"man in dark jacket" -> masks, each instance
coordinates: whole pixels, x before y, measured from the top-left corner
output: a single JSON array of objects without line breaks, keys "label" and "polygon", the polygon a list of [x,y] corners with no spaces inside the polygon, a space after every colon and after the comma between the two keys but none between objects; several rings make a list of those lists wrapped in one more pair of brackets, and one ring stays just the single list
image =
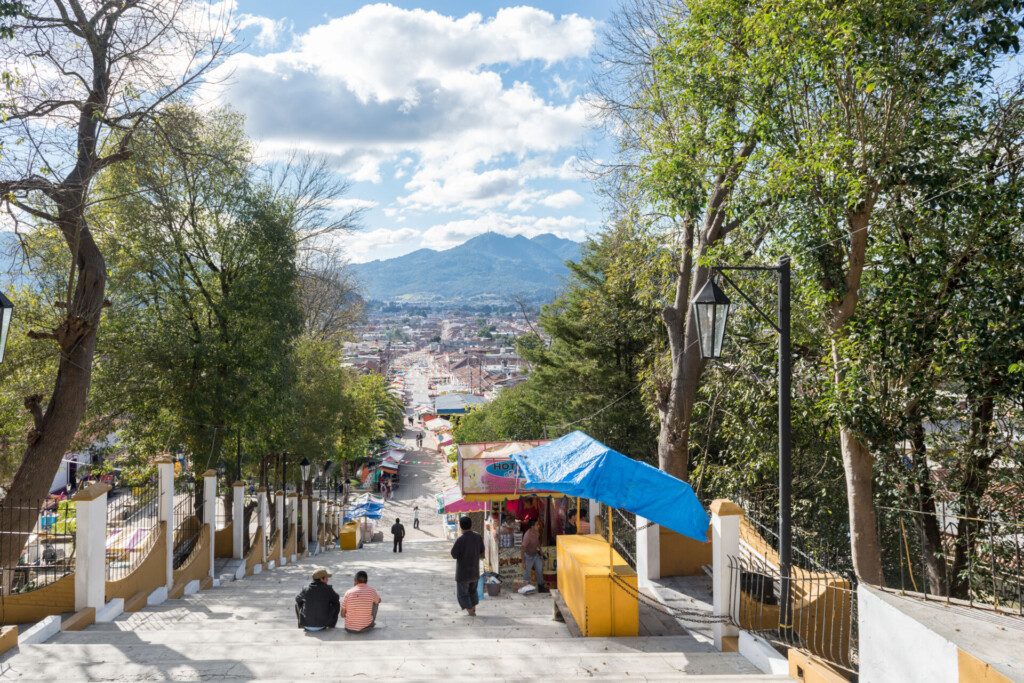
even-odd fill
[{"label": "man in dark jacket", "polygon": [[313,573],[311,583],[296,596],[296,613],[298,620],[298,626],[309,631],[319,631],[325,628],[334,628],[337,624],[340,611],[340,597],[329,584],[330,575],[326,570],[320,569]]},{"label": "man in dark jacket", "polygon": [[485,546],[482,537],[472,530],[472,522],[470,518],[465,516],[460,519],[461,536],[456,541],[451,550],[451,555],[456,561],[456,568],[457,598],[461,609],[467,610],[468,616],[476,616],[476,606],[479,601],[477,586],[480,575],[480,561],[485,553]]},{"label": "man in dark jacket", "polygon": [[399,518],[396,518],[395,524],[391,528],[391,532],[393,536],[393,552],[402,552],[402,543],[405,533],[404,527],[401,523]]}]

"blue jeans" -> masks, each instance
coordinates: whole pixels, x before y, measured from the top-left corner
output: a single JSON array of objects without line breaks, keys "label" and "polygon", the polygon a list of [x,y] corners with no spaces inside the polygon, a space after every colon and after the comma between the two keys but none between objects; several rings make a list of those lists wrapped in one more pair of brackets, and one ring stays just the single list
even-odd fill
[{"label": "blue jeans", "polygon": [[523,578],[526,583],[530,583],[530,574],[532,569],[536,572],[537,580],[536,584],[538,588],[544,588],[545,584],[543,576],[543,559],[539,554],[535,555],[526,554],[524,557],[524,571]]}]

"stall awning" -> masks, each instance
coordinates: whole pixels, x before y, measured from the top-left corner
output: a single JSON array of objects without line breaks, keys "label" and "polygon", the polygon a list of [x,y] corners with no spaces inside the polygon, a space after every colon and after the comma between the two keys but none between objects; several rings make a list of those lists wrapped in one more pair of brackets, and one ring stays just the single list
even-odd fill
[{"label": "stall awning", "polygon": [[426,428],[431,431],[435,431],[450,430],[452,426],[451,422],[442,418],[434,418],[425,423]]},{"label": "stall awning", "polygon": [[613,507],[627,510],[688,537],[706,542],[709,518],[689,484],[647,464],[630,458],[604,445],[582,432],[576,431],[546,444],[511,456],[518,465],[527,490],[554,490],[570,496],[591,498]]},{"label": "stall awning", "polygon": [[439,507],[439,512],[448,513],[458,513],[479,512],[486,511],[490,505],[486,502],[475,502],[467,500],[464,498],[458,486],[448,488],[442,493],[438,495]]}]

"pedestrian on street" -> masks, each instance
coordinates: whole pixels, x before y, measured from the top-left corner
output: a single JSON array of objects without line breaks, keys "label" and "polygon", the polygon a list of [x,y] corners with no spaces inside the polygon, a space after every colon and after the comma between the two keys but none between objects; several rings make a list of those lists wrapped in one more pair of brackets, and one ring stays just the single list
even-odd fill
[{"label": "pedestrian on street", "polygon": [[368,574],[364,571],[359,571],[355,574],[353,587],[347,590],[341,604],[341,615],[344,619],[345,630],[350,633],[358,633],[366,631],[375,626],[375,620],[381,600],[380,596],[376,590],[368,585]]},{"label": "pedestrian on street", "polygon": [[419,522],[419,506],[414,506],[413,515],[414,513],[413,529],[420,529]]},{"label": "pedestrian on street", "polygon": [[312,582],[297,595],[295,599],[296,604],[295,609],[299,627],[311,632],[336,627],[340,609],[340,598],[333,588],[329,584],[330,575],[325,569],[317,569],[312,576]]},{"label": "pedestrian on street", "polygon": [[536,586],[539,593],[548,593],[549,591],[544,581],[543,574],[543,559],[540,553],[540,529],[534,518],[527,522],[527,528],[522,539],[523,569],[523,579],[526,584],[530,584],[530,574],[532,569],[536,574],[537,580]]},{"label": "pedestrian on street", "polygon": [[391,528],[391,532],[393,536],[393,552],[402,552],[402,543],[405,533],[405,528],[401,523],[399,518],[397,518]]},{"label": "pedestrian on street", "polygon": [[479,601],[477,586],[480,575],[480,561],[485,553],[485,546],[482,537],[472,530],[472,520],[464,515],[460,520],[461,535],[454,544],[451,550],[451,555],[456,561],[456,569],[455,576],[457,587],[457,598],[460,608],[466,610],[469,616],[476,617],[476,606]]}]

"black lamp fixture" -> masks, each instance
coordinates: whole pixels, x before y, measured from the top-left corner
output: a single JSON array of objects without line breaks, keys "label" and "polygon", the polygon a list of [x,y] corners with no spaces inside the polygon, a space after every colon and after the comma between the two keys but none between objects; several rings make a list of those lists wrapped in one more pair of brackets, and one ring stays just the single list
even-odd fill
[{"label": "black lamp fixture", "polygon": [[304,457],[300,464],[300,468],[301,476],[303,481],[309,481],[310,469],[310,463],[308,458]]},{"label": "black lamp fixture", "polygon": [[0,363],[2,363],[4,358],[10,327],[10,323],[12,316],[14,307],[12,302],[0,291]]},{"label": "black lamp fixture", "polygon": [[704,286],[693,299],[692,303],[701,353],[703,358],[720,358],[725,334],[726,324],[730,306],[730,301],[726,294],[715,282],[713,278],[709,278]]},{"label": "black lamp fixture", "polygon": [[324,461],[322,468],[322,476],[326,477],[330,475],[333,466],[333,462],[330,458]]},{"label": "black lamp fixture", "polygon": [[217,473],[219,478],[223,477],[226,471],[226,463],[223,457],[218,460],[216,468]]}]

